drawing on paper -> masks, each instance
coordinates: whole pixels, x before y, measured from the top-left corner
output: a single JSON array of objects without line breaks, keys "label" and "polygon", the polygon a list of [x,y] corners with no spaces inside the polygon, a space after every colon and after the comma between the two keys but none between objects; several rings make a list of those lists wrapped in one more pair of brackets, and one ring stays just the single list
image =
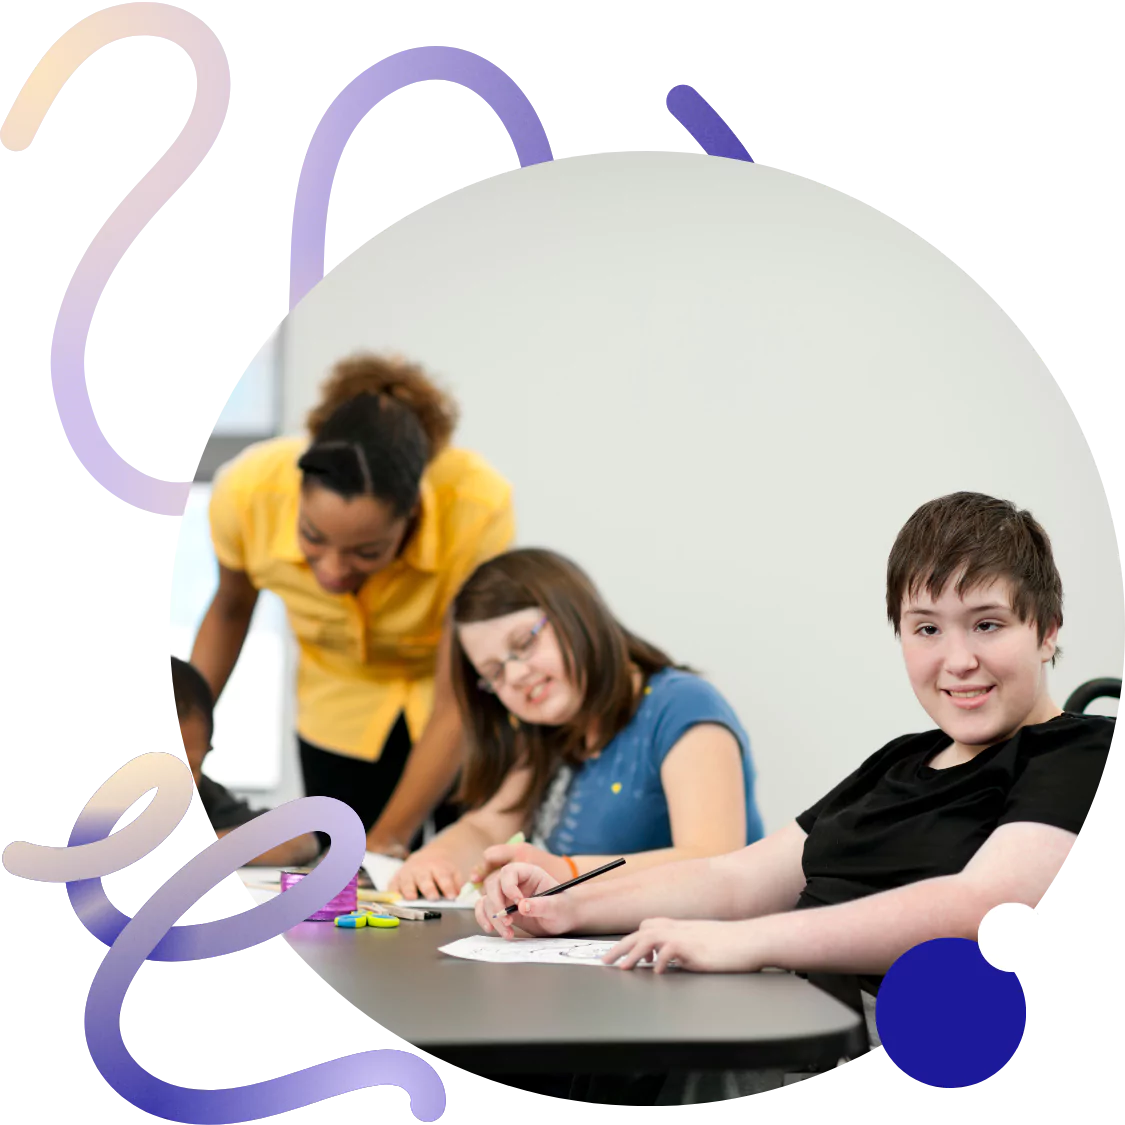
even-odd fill
[{"label": "drawing on paper", "polygon": [[600,960],[615,943],[611,942],[587,942],[576,945],[571,948],[561,949],[557,952],[560,957],[578,960]]},{"label": "drawing on paper", "polygon": [[482,935],[460,939],[442,947],[439,951],[455,957],[495,963],[572,964],[603,965],[601,958],[617,943],[613,940],[595,940],[568,938],[517,938],[510,940]]}]

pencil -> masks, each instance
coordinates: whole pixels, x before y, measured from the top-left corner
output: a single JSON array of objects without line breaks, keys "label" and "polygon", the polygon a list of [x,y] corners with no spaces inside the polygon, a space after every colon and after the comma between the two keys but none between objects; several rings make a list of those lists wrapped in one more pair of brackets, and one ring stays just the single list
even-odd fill
[{"label": "pencil", "polygon": [[[614,869],[625,864],[626,860],[622,857],[591,871],[544,891],[529,897],[533,898],[546,897],[560,893],[583,882]],[[518,910],[518,904],[512,904],[503,911],[493,915],[493,919],[514,913]]]}]

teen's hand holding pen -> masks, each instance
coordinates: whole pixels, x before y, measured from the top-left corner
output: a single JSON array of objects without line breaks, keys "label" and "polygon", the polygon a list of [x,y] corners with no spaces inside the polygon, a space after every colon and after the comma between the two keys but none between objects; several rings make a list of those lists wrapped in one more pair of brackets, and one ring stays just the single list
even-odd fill
[{"label": "teen's hand holding pen", "polygon": [[[576,932],[586,934],[634,934],[647,919],[711,919],[731,921],[792,910],[805,881],[799,860],[806,834],[795,823],[762,841],[727,856],[693,859],[628,873],[628,867],[608,878],[596,878],[555,895],[543,894],[561,883],[537,865],[512,863],[487,877],[475,914],[483,932],[511,938],[513,922],[529,935],[547,937]],[[502,913],[512,906],[518,908],[510,915]]]},{"label": "teen's hand holding pen", "polygon": [[[505,938],[512,937],[511,925],[503,926],[514,915],[524,931],[539,937],[564,933],[575,928],[577,919],[573,896],[568,898],[567,892],[625,864],[623,857],[561,883],[539,867],[528,864],[509,864],[489,878],[476,908],[477,920],[487,935],[491,930]],[[549,911],[544,915],[540,904],[553,899],[567,899],[571,906],[559,912]],[[495,904],[496,909],[485,912],[480,908]],[[537,885],[539,890],[529,890]]]},{"label": "teen's hand holding pen", "polygon": [[[602,959],[603,963],[628,970],[643,962],[651,962],[658,974],[674,965],[682,969],[715,972],[755,972],[774,962],[765,955],[761,943],[751,939],[764,936],[771,918],[736,921],[684,920],[661,917],[642,921],[638,930],[617,942]],[[598,928],[582,918],[583,912],[583,888],[564,889],[624,863],[622,859],[563,885],[540,868],[527,864],[510,864],[488,878],[475,909],[476,919],[485,933],[495,933],[506,939],[514,938],[513,924],[534,937],[546,937]]]},{"label": "teen's hand holding pen", "polygon": [[[566,893],[542,898],[532,897],[559,885],[560,881],[535,865],[517,862],[508,864],[487,877],[475,909],[476,918],[483,932],[507,938],[513,937],[513,922],[531,936],[554,936],[569,932],[577,923],[576,899]],[[508,907],[518,904],[520,909],[510,915],[505,913]]]}]

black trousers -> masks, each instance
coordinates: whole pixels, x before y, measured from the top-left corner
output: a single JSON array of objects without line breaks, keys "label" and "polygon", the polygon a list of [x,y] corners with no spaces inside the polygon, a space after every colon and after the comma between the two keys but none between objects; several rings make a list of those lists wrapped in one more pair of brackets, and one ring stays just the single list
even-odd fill
[{"label": "black trousers", "polygon": [[[404,715],[400,714],[385,743],[380,758],[374,762],[362,761],[318,747],[298,737],[299,753],[306,796],[329,796],[342,801],[356,812],[367,832],[374,825],[398,783],[412,747],[412,743]],[[440,830],[455,821],[462,811],[447,796],[432,814],[436,827]],[[409,846],[413,849],[421,845],[420,831]],[[322,846],[327,844],[327,836],[321,836]]]}]

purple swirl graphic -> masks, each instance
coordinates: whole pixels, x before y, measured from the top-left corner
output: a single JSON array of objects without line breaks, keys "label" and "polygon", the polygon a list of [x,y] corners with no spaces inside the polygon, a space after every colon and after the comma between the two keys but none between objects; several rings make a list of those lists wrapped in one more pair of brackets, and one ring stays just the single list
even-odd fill
[{"label": "purple swirl graphic", "polygon": [[432,46],[406,50],[385,58],[360,74],[336,97],[317,126],[303,162],[294,207],[291,246],[290,310],[324,277],[324,250],[328,209],[333,179],[345,146],[358,124],[373,107],[393,92],[422,81],[443,80],[468,88],[480,96],[499,117],[514,144],[521,167],[549,161],[553,158],[544,129],[529,100],[504,72],[478,55],[457,48]]},{"label": "purple swirl graphic", "polygon": [[[20,841],[4,849],[3,864],[13,875],[41,881],[66,882],[73,907],[84,927],[110,947],[92,982],[86,1005],[85,1032],[92,1059],[103,1077],[119,1094],[144,1111],[171,1121],[213,1124],[257,1120],[351,1091],[378,1085],[396,1085],[408,1092],[412,1114],[420,1121],[435,1121],[445,1110],[445,1089],[433,1068],[416,1054],[392,1049],[365,1051],[247,1086],[213,1090],[181,1087],[162,1081],[136,1064],[121,1038],[120,1013],[126,992],[144,960],[186,961],[218,956],[250,947],[284,932],[327,903],[352,877],[364,858],[365,835],[356,814],[339,800],[321,797],[299,799],[273,810],[231,832],[190,861],[157,890],[131,920],[116,909],[105,894],[100,878],[132,863],[161,842],[180,820],[192,796],[191,776],[179,759],[167,754],[145,754],[124,766],[95,793],[77,818],[67,848],[48,848]],[[178,927],[172,924],[207,891],[266,849],[302,833],[317,830],[330,833],[330,851],[308,877],[270,901],[227,919]],[[155,787],[156,795],[140,816],[116,834],[114,824],[137,799]]]},{"label": "purple swirl graphic", "polygon": [[752,158],[735,134],[721,117],[695,89],[687,85],[678,85],[668,92],[666,102],[667,108],[687,130],[708,155],[737,159],[753,163]]}]

